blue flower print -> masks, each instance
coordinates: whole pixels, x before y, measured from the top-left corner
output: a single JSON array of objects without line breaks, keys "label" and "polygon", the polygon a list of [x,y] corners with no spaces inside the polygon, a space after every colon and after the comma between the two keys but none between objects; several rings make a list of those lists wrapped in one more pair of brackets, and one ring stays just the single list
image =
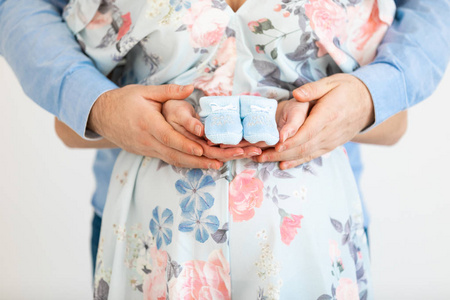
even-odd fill
[{"label": "blue flower print", "polygon": [[191,232],[195,230],[195,239],[203,244],[209,237],[210,233],[214,233],[218,230],[219,226],[219,221],[217,217],[210,215],[206,217],[202,217],[203,211],[198,211],[194,212],[188,212],[181,214],[184,219],[179,225],[179,230],[182,232]]},{"label": "blue flower print", "polygon": [[171,244],[172,238],[172,231],[170,228],[173,224],[173,214],[171,210],[167,209],[166,208],[160,216],[159,209],[158,205],[153,211],[153,218],[151,219],[149,227],[152,234],[156,240],[157,249],[161,249],[160,248],[163,242],[167,245]]},{"label": "blue flower print", "polygon": [[209,193],[204,191],[205,188],[209,186],[215,186],[215,183],[213,179],[210,175],[204,175],[203,171],[199,169],[193,169],[186,173],[186,178],[178,180],[175,185],[178,192],[186,196],[181,200],[180,205],[183,212],[203,211],[208,209],[212,207],[214,203],[214,197]]},{"label": "blue flower print", "polygon": [[175,7],[175,11],[177,11],[177,12],[181,10],[183,6],[187,9],[190,9],[191,7],[191,2],[187,0],[170,0],[170,5],[174,7]]}]

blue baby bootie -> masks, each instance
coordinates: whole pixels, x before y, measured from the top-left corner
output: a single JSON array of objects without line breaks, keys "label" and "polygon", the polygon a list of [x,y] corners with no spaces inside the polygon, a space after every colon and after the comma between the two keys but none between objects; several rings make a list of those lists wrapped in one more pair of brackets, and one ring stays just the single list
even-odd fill
[{"label": "blue baby bootie", "polygon": [[242,139],[242,125],[239,111],[240,105],[239,100],[239,96],[212,96],[208,97],[204,97],[200,98],[200,103],[201,111],[199,114],[205,126],[205,136],[211,141],[216,144],[222,144],[237,145]]},{"label": "blue baby bootie", "polygon": [[244,139],[251,143],[255,143],[263,141],[268,145],[275,145],[279,140],[279,133],[277,127],[275,116],[277,108],[277,101],[273,99],[268,99],[263,97],[251,96],[240,96],[240,106],[243,129],[243,133]]}]

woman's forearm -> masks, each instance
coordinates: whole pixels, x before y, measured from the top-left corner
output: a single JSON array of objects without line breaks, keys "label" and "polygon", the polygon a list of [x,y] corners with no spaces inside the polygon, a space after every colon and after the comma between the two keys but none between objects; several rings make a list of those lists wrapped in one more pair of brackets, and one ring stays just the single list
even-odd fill
[{"label": "woman's forearm", "polygon": [[55,118],[55,130],[58,136],[68,148],[98,148],[96,149],[104,148],[119,148],[115,144],[104,138],[100,140],[92,141],[86,140],[81,137],[74,131],[64,123]]},{"label": "woman's forearm", "polygon": [[384,145],[393,145],[397,143],[406,131],[407,127],[407,111],[403,111],[391,117],[376,127],[369,131],[361,134],[359,134],[352,139],[352,142],[371,144]]}]

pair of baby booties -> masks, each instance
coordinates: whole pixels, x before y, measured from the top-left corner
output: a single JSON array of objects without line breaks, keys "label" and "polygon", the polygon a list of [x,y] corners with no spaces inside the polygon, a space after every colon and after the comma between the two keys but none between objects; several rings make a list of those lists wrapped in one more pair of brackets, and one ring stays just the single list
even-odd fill
[{"label": "pair of baby booties", "polygon": [[268,145],[274,145],[278,142],[279,138],[275,116],[277,108],[277,100],[262,97],[241,95],[242,96],[218,96],[202,97],[200,100],[201,113],[199,114],[205,126],[205,135],[212,143],[219,144],[236,145],[244,139],[251,143],[255,143],[263,141]]}]

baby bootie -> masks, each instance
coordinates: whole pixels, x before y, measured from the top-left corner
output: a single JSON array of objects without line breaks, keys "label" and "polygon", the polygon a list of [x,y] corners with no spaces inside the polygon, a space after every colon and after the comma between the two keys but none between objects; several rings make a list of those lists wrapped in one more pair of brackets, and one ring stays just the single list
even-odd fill
[{"label": "baby bootie", "polygon": [[273,99],[268,99],[263,97],[249,96],[240,96],[240,106],[243,129],[243,133],[244,139],[252,143],[263,141],[268,145],[275,145],[279,139],[279,133],[277,127],[275,116],[277,108],[277,101]]},{"label": "baby bootie", "polygon": [[211,141],[216,144],[222,144],[237,145],[242,139],[242,125],[239,111],[240,105],[239,100],[239,96],[211,96],[209,97],[201,97],[200,102],[201,111],[199,114],[205,126],[205,136]]}]

